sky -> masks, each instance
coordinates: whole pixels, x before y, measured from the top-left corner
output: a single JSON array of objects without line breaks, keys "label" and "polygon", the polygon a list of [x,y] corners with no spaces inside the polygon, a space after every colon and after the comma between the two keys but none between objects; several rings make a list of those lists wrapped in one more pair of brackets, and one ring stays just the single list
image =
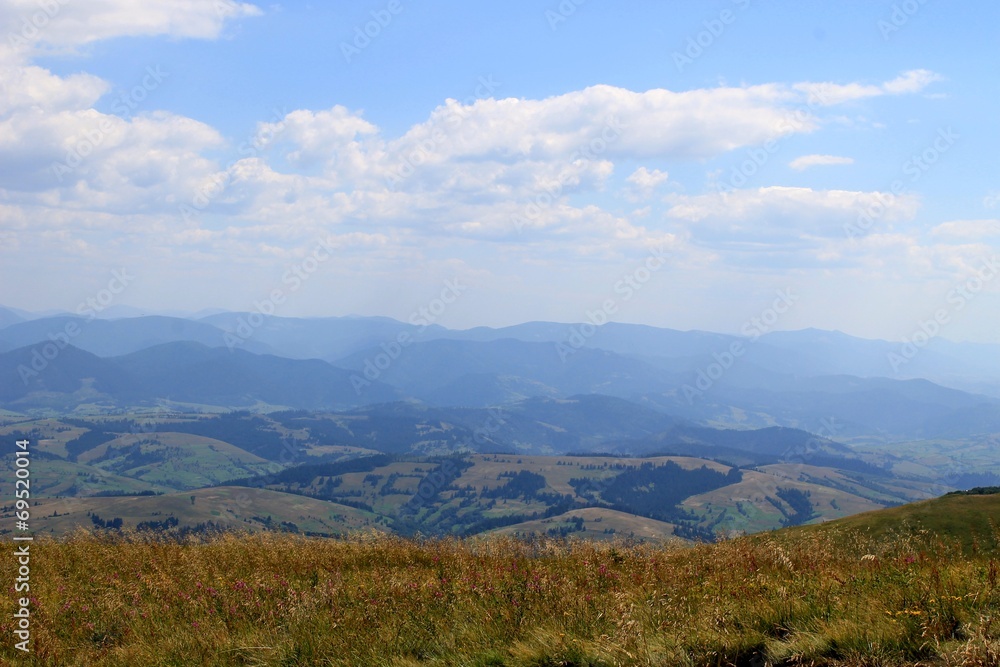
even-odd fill
[{"label": "sky", "polygon": [[625,322],[738,334],[763,316],[767,329],[831,328],[862,337],[904,340],[923,330],[957,341],[1000,342],[1000,134],[997,130],[999,5],[989,2],[847,0],[835,3],[754,0],[601,2],[594,0],[411,3],[407,0],[258,3],[223,0],[0,0],[0,304],[31,311],[128,306],[151,312],[192,312],[215,308],[289,316],[385,315],[406,321],[433,305],[434,323],[455,328],[510,325],[526,321]]}]

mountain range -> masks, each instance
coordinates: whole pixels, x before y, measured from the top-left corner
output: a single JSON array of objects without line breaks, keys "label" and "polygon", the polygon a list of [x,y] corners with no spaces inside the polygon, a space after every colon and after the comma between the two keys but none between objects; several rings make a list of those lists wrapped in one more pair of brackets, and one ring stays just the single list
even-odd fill
[{"label": "mountain range", "polygon": [[[889,361],[900,345],[817,330],[767,333],[756,339],[696,331],[685,332],[639,325],[611,323],[599,326],[536,322],[498,329],[451,330],[435,325],[415,326],[387,318],[281,318],[217,312],[196,320],[158,315],[97,319],[60,314],[32,318],[25,312],[0,308],[0,408],[25,415],[41,410],[117,409],[161,404],[216,411],[229,408],[343,410],[412,399],[431,407],[472,409],[511,405],[530,399],[595,395],[612,396],[657,413],[698,424],[742,429],[775,426],[798,428],[832,438],[961,438],[1000,432],[1000,390],[992,379],[1000,376],[1000,346],[934,340],[894,374]],[[927,377],[909,377],[920,369]]]},{"label": "mountain range", "polygon": [[[57,532],[79,524],[86,512],[126,523],[164,523],[159,507],[170,507],[172,518],[195,526],[207,520],[205,507],[179,511],[192,491],[233,504],[228,510],[206,509],[223,523],[267,529],[285,525],[326,535],[361,525],[409,533],[469,535],[492,531],[654,535],[707,539],[726,531],[758,530],[821,521],[938,495],[948,490],[1000,483],[1000,347],[935,340],[908,357],[900,345],[814,329],[748,337],[613,323],[599,325],[532,322],[510,327],[454,330],[428,323],[418,326],[383,317],[287,318],[216,311],[190,317],[117,311],[122,317],[91,318],[0,309],[0,435],[4,465],[13,466],[12,442],[21,437],[36,443],[38,496],[56,502],[50,529]],[[269,508],[266,514],[239,505],[244,497]]]}]

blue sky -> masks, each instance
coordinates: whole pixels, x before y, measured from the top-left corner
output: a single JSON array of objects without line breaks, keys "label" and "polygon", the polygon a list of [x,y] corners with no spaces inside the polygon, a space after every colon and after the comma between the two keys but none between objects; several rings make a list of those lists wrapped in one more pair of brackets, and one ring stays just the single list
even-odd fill
[{"label": "blue sky", "polygon": [[[996,130],[998,6],[985,2],[598,2],[413,3],[393,2],[255,4],[208,0],[110,0],[100,3],[0,0],[0,303],[30,310],[69,309],[97,293],[124,267],[135,277],[113,303],[153,310],[270,309],[285,316],[386,315],[405,320],[440,294],[448,280],[467,286],[437,321],[455,327],[602,318],[679,328],[737,332],[771,306],[781,289],[797,297],[773,328],[821,327],[868,337],[904,339],[943,311],[942,337],[1000,342],[1000,280],[992,280],[1000,233],[1000,136]],[[365,27],[376,36],[354,42]]]}]

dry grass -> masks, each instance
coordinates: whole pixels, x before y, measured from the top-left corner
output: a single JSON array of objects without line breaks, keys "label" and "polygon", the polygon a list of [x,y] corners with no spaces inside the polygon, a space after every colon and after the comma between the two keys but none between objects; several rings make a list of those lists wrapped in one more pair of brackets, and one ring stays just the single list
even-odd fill
[{"label": "dry grass", "polygon": [[230,535],[201,543],[150,542],[134,536],[111,538],[81,532],[66,540],[32,544],[33,653],[25,658],[12,648],[13,591],[5,597],[0,615],[0,663],[33,665],[341,665],[409,667],[420,665],[516,666],[711,665],[997,665],[1000,655],[997,578],[1000,567],[992,554],[969,554],[926,535],[869,541],[860,536],[825,533],[747,537],[719,544],[690,547],[544,541],[529,543],[508,539],[416,542],[383,535],[361,535],[345,540],[313,540],[276,534]]}]

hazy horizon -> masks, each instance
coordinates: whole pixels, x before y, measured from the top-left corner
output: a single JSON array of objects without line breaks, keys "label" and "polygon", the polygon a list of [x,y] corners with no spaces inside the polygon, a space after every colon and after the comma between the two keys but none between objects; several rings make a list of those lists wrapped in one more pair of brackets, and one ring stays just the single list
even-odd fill
[{"label": "hazy horizon", "polygon": [[[115,306],[110,307],[104,312],[96,313],[94,319],[112,320],[151,316],[158,316],[197,320],[218,314],[250,315],[260,311],[236,311],[218,308],[209,308],[194,312],[146,309],[123,304],[119,308]],[[571,321],[549,320],[528,320],[495,325],[475,324],[468,326],[453,326],[439,325],[449,330],[464,331],[480,328],[501,329],[539,323],[565,325],[568,329],[582,325],[593,324],[586,319]],[[783,328],[777,327],[763,331],[763,326],[759,332],[762,336],[768,333],[792,333],[810,331],[838,334],[869,341],[903,343],[907,341],[859,335],[839,329],[826,329],[817,327]],[[687,333],[705,333],[750,338],[739,330],[725,331],[694,328],[682,329],[614,319],[610,324],[644,326]],[[305,316],[283,315],[264,315],[268,320],[272,317],[292,319],[354,319],[385,318],[404,323],[408,321],[387,315],[372,315],[350,313],[341,315],[311,315]],[[31,315],[30,319],[41,319],[47,317],[72,316],[89,318],[89,314],[57,309],[42,311],[29,311],[0,304],[0,308],[5,308],[23,314]],[[994,341],[980,341],[949,337],[941,333],[932,338],[959,344],[982,344],[999,345]],[[928,344],[934,345],[932,339]]]}]

